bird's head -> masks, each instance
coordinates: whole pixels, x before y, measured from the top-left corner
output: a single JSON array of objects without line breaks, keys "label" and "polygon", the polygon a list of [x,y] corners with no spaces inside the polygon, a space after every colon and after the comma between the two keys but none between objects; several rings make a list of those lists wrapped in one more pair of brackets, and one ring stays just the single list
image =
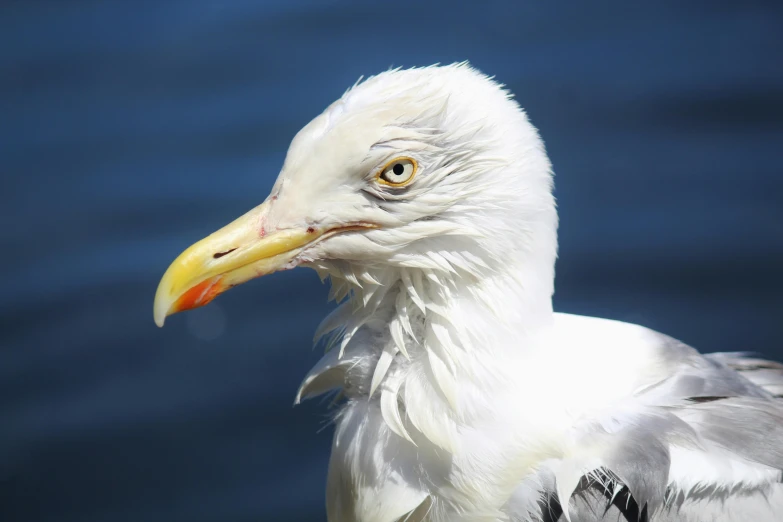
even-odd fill
[{"label": "bird's head", "polygon": [[551,189],[551,169],[540,138],[519,107],[499,85],[463,63],[450,66],[388,71],[357,85],[307,125],[292,140],[284,165],[271,193],[261,205],[184,251],[169,267],[158,286],[153,313],[158,326],[170,314],[208,304],[217,294],[255,277],[301,265],[314,266],[319,272],[359,283],[361,278],[383,281],[402,268],[452,272],[469,276],[500,270],[534,254],[544,273],[538,275],[551,283],[556,246],[557,219]]}]

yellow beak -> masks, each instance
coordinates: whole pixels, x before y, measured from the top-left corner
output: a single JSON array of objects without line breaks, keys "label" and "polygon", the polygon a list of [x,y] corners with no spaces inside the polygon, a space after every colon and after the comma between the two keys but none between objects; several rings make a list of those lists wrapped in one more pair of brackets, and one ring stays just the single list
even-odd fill
[{"label": "yellow beak", "polygon": [[154,303],[154,319],[157,325],[162,327],[166,317],[175,313],[206,305],[223,292],[248,280],[289,267],[296,256],[309,245],[324,236],[347,230],[355,230],[375,227],[364,224],[353,224],[335,228],[312,226],[302,229],[284,229],[267,234],[263,232],[263,220],[269,209],[269,202],[266,202],[231,223],[188,248],[176,258],[166,271],[157,288]]},{"label": "yellow beak", "polygon": [[263,235],[263,218],[267,212],[269,203],[265,203],[188,248],[176,258],[166,271],[158,286],[154,303],[154,320],[158,326],[163,326],[166,316],[182,311],[206,305],[221,293],[232,287],[252,279],[281,269],[305,247],[324,233],[316,228],[283,230],[267,235]]}]

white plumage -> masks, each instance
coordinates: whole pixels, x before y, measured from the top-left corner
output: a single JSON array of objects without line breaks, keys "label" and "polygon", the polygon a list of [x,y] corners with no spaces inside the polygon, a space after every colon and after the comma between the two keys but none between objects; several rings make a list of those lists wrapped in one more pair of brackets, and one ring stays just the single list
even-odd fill
[{"label": "white plumage", "polygon": [[[463,63],[451,66],[389,71],[358,84],[297,134],[270,198],[252,221],[263,241],[266,235],[306,228],[327,231],[256,273],[307,265],[332,282],[331,298],[344,302],[322,322],[315,337],[326,339],[327,353],[306,377],[295,400],[338,389],[340,394],[327,488],[327,516],[331,522],[458,521],[543,521],[563,518],[575,521],[632,519],[706,521],[783,520],[783,402],[775,397],[783,386],[781,367],[765,361],[751,361],[736,354],[701,355],[681,343],[639,326],[606,320],[552,313],[557,221],[550,164],[537,132],[503,87]],[[397,187],[382,182],[378,172],[396,158],[407,158],[417,166],[412,181]],[[156,318],[170,308],[156,302]]]}]

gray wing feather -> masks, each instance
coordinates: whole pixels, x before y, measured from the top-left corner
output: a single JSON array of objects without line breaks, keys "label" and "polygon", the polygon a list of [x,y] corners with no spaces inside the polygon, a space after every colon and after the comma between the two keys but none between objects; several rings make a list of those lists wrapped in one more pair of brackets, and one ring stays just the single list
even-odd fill
[{"label": "gray wing feather", "polygon": [[[627,499],[628,503],[626,506],[624,497],[618,497],[614,501],[598,488],[588,487],[579,491],[571,500],[570,507],[571,522],[638,522],[638,512],[635,508],[635,501],[631,507],[631,498]],[[567,522],[564,514],[557,522]]]},{"label": "gray wing feather", "polygon": [[[659,358],[669,371],[666,378],[653,384],[643,392],[645,399],[659,405],[688,399],[695,399],[703,397],[757,397],[770,398],[772,395],[754,382],[751,378],[752,372],[738,372],[735,366],[742,360],[739,354],[712,354],[704,356],[691,347],[677,340],[656,332],[659,343]],[[779,384],[783,385],[783,373]],[[723,355],[735,355],[727,358]]]},{"label": "gray wing feather", "polygon": [[[703,444],[712,445],[741,458],[783,471],[783,377],[783,364],[748,357],[739,353],[720,353],[701,355],[693,348],[659,333],[661,362],[667,367],[666,377],[640,391],[639,399],[652,408],[653,415],[639,419],[634,428],[617,435],[616,445],[606,460],[606,468],[587,475],[569,502],[571,522],[637,522],[648,519],[652,522],[783,522],[783,483],[754,490],[709,488],[674,498],[667,488],[669,461],[668,443],[676,441],[697,447]],[[604,481],[594,479],[602,474],[611,479]],[[567,521],[564,515],[549,520]]]},{"label": "gray wing feather", "polygon": [[776,484],[767,492],[756,491],[742,494],[733,494],[722,497],[708,496],[701,498],[692,498],[687,501],[676,501],[651,522],[780,522],[783,518],[783,485]]},{"label": "gray wing feather", "polygon": [[772,361],[749,357],[744,353],[737,352],[733,353],[717,353],[707,354],[703,357],[722,364],[734,370],[757,386],[763,389],[770,394],[778,398],[783,398],[783,364]]},{"label": "gray wing feather", "polygon": [[694,404],[688,407],[678,409],[676,414],[695,429],[702,439],[712,442],[725,449],[748,460],[773,468],[783,470],[783,401],[761,399],[750,397],[736,397],[711,402]]},{"label": "gray wing feather", "polygon": [[[781,514],[783,507],[783,486],[775,486],[768,493],[756,492],[718,498],[714,497],[694,498],[687,501],[676,501],[664,509],[653,518],[651,522],[780,522],[783,518]],[[571,499],[571,522],[637,522],[644,521],[644,513],[639,513],[638,507],[632,498],[622,495],[615,496],[613,502],[606,493],[595,487],[586,487]],[[556,522],[567,522],[565,516],[561,515]]]}]

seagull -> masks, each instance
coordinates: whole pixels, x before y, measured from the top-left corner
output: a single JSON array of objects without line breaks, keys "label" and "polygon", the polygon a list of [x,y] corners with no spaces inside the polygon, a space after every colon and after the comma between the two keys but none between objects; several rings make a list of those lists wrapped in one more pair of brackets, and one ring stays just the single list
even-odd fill
[{"label": "seagull", "polygon": [[305,377],[294,402],[329,392],[334,393],[334,432],[326,489],[326,509],[329,522],[569,522],[616,521],[758,522],[783,520],[783,365],[741,353],[703,354],[672,338],[635,324],[552,311],[558,226],[552,168],[539,133],[505,87],[465,63],[390,70],[359,82],[294,136],[275,186],[262,204],[184,251],[164,273],[154,300],[154,320],[161,327],[167,315],[205,305],[230,287],[273,272],[306,265],[331,283],[330,297],[340,304],[321,322],[314,337],[326,347],[325,355]]}]

